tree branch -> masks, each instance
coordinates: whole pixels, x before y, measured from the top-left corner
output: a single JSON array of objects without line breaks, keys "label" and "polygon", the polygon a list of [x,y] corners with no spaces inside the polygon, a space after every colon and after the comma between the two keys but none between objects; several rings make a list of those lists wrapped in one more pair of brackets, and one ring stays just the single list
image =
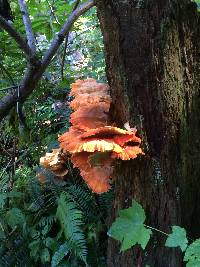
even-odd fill
[{"label": "tree branch", "polygon": [[35,38],[33,33],[30,19],[27,7],[25,1],[26,0],[18,0],[18,1],[22,15],[23,20],[25,29],[28,42],[28,44],[31,50],[33,55],[35,55],[36,51]]},{"label": "tree branch", "polygon": [[78,18],[80,16],[92,7],[94,4],[93,0],[91,0],[81,5],[75,10],[71,13],[68,19],[61,30],[54,39],[51,44],[49,49],[45,55],[42,61],[42,67],[46,69],[46,68],[49,64],[51,60],[57,51],[62,42],[64,41],[65,37],[70,30],[73,24]]},{"label": "tree branch", "polygon": [[[64,49],[63,56],[61,64],[61,78],[63,81],[64,77],[64,65],[67,52],[68,41],[69,37],[69,32],[68,32],[65,38]],[[78,7],[80,3],[80,0],[77,0],[75,3],[74,8],[73,6],[73,11],[75,11]]]},{"label": "tree branch", "polygon": [[[89,1],[79,6],[76,10],[72,12],[66,21],[61,30],[51,43],[50,47],[44,56],[42,62],[37,64],[39,65],[37,66],[32,66],[28,68],[21,82],[20,87],[20,101],[24,102],[27,98],[32,92],[35,88],[39,80],[48,66],[59,47],[63,41],[65,37],[70,30],[73,24],[78,18],[80,16],[90,9],[90,8],[94,6],[94,2],[93,0],[89,0]],[[16,90],[9,94],[7,95],[0,100],[0,121],[6,116],[12,107],[16,105],[17,99],[17,94]]]},{"label": "tree branch", "polygon": [[54,11],[53,7],[49,1],[47,0],[47,2],[49,6],[51,13],[55,20],[58,25],[61,25]]},{"label": "tree branch", "polygon": [[73,11],[77,9],[78,5],[80,4],[80,0],[77,0],[74,6]]},{"label": "tree branch", "polygon": [[61,64],[61,79],[64,80],[64,68],[65,60],[67,52],[68,41],[69,37],[69,32],[66,36],[64,45],[64,49],[63,56]]},{"label": "tree branch", "polygon": [[26,55],[26,56],[30,57],[32,53],[31,49],[30,48],[25,41],[21,35],[14,29],[10,23],[1,16],[0,17],[0,27],[6,31],[17,43],[19,46],[23,51]]}]

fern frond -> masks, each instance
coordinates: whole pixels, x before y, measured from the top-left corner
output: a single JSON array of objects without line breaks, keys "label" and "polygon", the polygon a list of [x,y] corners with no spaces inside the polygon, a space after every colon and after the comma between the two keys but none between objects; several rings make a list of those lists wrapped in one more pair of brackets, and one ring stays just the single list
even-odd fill
[{"label": "fern frond", "polygon": [[58,205],[56,215],[59,221],[64,234],[67,241],[68,241],[72,251],[75,255],[85,262],[86,262],[87,250],[86,244],[86,240],[82,230],[81,227],[83,224],[83,219],[82,212],[76,208],[75,204],[72,202],[69,196],[66,192],[65,192],[60,195],[60,197],[58,201]]},{"label": "fern frond", "polygon": [[27,267],[31,265],[30,257],[29,256],[28,252],[26,251],[27,253],[23,252],[25,251],[21,251],[17,253],[16,254],[15,266],[18,267]]},{"label": "fern frond", "polygon": [[0,183],[0,192],[6,192],[8,189],[9,185],[8,180],[9,182],[9,176],[5,174],[2,178],[1,176]]},{"label": "fern frond", "polygon": [[53,215],[49,215],[51,216],[43,217],[42,217],[38,223],[38,226],[42,228],[46,227],[44,226],[49,226],[49,227],[53,225],[53,224],[56,220],[55,216]]},{"label": "fern frond", "polygon": [[75,184],[76,185],[71,185],[67,188],[67,192],[69,193],[71,199],[75,202],[77,207],[82,211],[84,216],[86,220],[91,222],[92,221],[96,220],[98,216],[98,207],[95,200],[94,195],[85,185],[81,185]]},{"label": "fern frond", "polygon": [[112,207],[113,197],[114,197],[113,190],[110,190],[109,192],[99,195],[97,195],[97,199],[98,205],[103,217],[106,218],[109,214]]},{"label": "fern frond", "polygon": [[28,185],[28,192],[31,199],[31,204],[29,208],[29,210],[33,211],[37,211],[41,209],[44,205],[44,197],[41,191],[41,187],[38,182],[34,179],[31,179]]},{"label": "fern frond", "polygon": [[55,253],[52,258],[51,265],[51,267],[57,267],[59,264],[63,259],[69,252],[69,247],[68,242],[65,242],[65,243],[61,245],[57,251]]},{"label": "fern frond", "polygon": [[16,233],[16,235],[14,236],[8,236],[5,243],[4,244],[4,248],[0,253],[0,266],[5,267],[14,267],[12,266],[19,267],[26,267],[31,266],[31,260],[29,256],[28,246],[26,241],[23,237]]},{"label": "fern frond", "polygon": [[9,267],[11,267],[13,263],[13,259],[14,260],[12,256],[12,253],[10,251],[6,251],[8,252],[5,252],[3,256],[1,257],[0,262],[0,266]]}]

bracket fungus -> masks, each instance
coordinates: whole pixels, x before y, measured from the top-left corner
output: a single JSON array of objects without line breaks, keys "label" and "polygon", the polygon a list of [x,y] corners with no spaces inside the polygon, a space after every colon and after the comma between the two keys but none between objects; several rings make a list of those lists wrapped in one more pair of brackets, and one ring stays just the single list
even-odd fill
[{"label": "bracket fungus", "polygon": [[50,153],[46,153],[46,155],[45,156],[40,158],[40,165],[44,167],[44,168],[52,171],[56,176],[61,177],[65,176],[68,172],[68,171],[65,166],[66,159],[65,155],[61,152],[61,149],[52,149],[54,150]]},{"label": "bracket fungus", "polygon": [[109,117],[109,112],[111,101],[108,84],[98,83],[93,79],[89,78],[84,80],[78,80],[71,85],[71,91],[70,95],[75,98],[70,102],[70,106],[73,111],[70,118],[71,126],[68,132],[61,135],[58,139],[60,143],[60,149],[55,150],[51,153],[47,153],[46,156],[40,159],[40,164],[44,167],[53,171],[58,176],[62,176],[68,173],[64,166],[64,159],[61,155],[61,150],[65,154],[71,154],[71,159],[73,166],[79,168],[81,176],[93,192],[101,194],[108,191],[111,186],[111,182],[113,178],[114,164],[113,165],[115,159],[127,160],[134,159],[140,154],[144,154],[140,147],[141,139],[135,135],[137,131],[135,128],[131,128],[126,122],[125,129],[123,129],[113,126]]},{"label": "bracket fungus", "polygon": [[135,128],[126,130],[112,126],[112,125],[109,119],[109,111],[111,102],[111,98],[109,94],[109,89],[108,85],[102,83],[98,83],[93,79],[87,79],[85,80],[77,80],[71,87],[71,94],[69,94],[75,98],[71,101],[70,106],[74,111],[71,115],[70,121],[72,125],[69,131],[60,136],[59,135],[60,148],[66,153],[70,153],[72,162],[75,167],[79,168],[81,175],[93,192],[98,193],[103,193],[108,191],[111,186],[110,184],[113,177],[113,172],[114,170],[113,163],[115,159],[128,160],[136,158],[138,154],[144,154],[142,150],[139,146],[141,142],[140,138],[135,135],[137,131]]}]

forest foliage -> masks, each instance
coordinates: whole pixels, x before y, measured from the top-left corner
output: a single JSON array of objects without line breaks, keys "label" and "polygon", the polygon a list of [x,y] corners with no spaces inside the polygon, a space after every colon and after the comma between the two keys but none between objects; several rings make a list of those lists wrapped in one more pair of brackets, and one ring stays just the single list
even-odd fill
[{"label": "forest foliage", "polygon": [[[39,165],[39,159],[46,153],[58,147],[58,135],[66,131],[69,127],[70,108],[68,107],[70,84],[76,80],[91,77],[103,82],[106,80],[104,71],[105,65],[103,53],[103,43],[95,8],[93,8],[75,22],[69,34],[67,48],[64,42],[59,49],[34,92],[26,101],[23,106],[23,112],[26,118],[26,125],[21,123],[15,107],[1,123],[0,163],[1,161],[0,181],[0,266],[85,266],[86,262],[91,266],[105,266],[106,238],[101,238],[102,234],[106,237],[107,227],[107,218],[112,198],[112,191],[96,197],[83,183],[78,172],[73,169],[69,159],[67,160],[66,165],[69,171],[65,180],[56,179],[53,172],[42,169]],[[31,1],[27,2],[33,30],[37,43],[38,58],[42,56],[47,50],[51,42],[74,7],[76,1]],[[5,31],[1,30],[0,35],[0,97],[4,96],[14,86],[19,84],[26,68],[27,64],[23,53],[12,39]],[[25,31],[21,15],[17,1],[10,2],[14,27],[25,37]],[[41,185],[37,173],[43,173],[47,179],[46,183]]]},{"label": "forest foliage", "polygon": [[[5,119],[0,124],[0,246],[0,266],[66,266],[73,267],[81,266],[102,267],[106,266],[106,252],[108,235],[121,243],[121,252],[139,243],[143,249],[148,246],[154,231],[161,231],[145,224],[146,215],[140,204],[133,200],[132,206],[119,212],[119,216],[110,228],[109,217],[113,196],[113,187],[109,192],[98,195],[92,192],[83,181],[78,170],[73,168],[70,158],[66,159],[65,166],[68,172],[64,179],[60,179],[50,170],[45,169],[39,166],[40,159],[46,153],[58,148],[58,136],[69,130],[71,110],[69,104],[72,99],[70,95],[70,85],[79,79],[93,78],[101,82],[106,82],[105,67],[105,61],[103,51],[103,42],[99,24],[96,13],[96,9],[92,8],[75,22],[66,40],[59,48],[45,72],[36,88],[23,105],[22,109],[26,121],[22,121],[14,107]],[[47,0],[28,0],[27,4],[32,25],[33,32],[36,39],[37,57],[41,58],[48,49],[53,39],[61,28],[64,22],[79,1]],[[17,89],[27,67],[25,56],[16,43],[4,30],[0,30],[0,99],[8,93]],[[166,247],[179,247],[184,253],[184,260],[188,266],[200,266],[200,239],[191,241],[182,227],[172,226],[172,233],[159,233],[166,235]],[[12,24],[22,36],[26,35],[19,6],[16,0],[10,1]],[[197,4],[200,9],[200,0]]]}]

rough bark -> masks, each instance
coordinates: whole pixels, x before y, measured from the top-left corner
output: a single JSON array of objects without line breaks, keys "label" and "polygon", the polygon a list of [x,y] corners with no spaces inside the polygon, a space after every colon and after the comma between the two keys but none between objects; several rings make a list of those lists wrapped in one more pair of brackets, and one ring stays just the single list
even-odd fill
[{"label": "rough bark", "polygon": [[[116,217],[119,209],[129,206],[133,198],[142,204],[147,214],[148,224],[169,233],[172,225],[179,225],[187,228],[190,238],[200,237],[200,192],[200,159],[199,155],[200,149],[200,126],[199,57],[198,36],[197,32],[199,21],[196,5],[186,0],[175,1],[165,0],[145,0],[141,1],[125,0],[98,0],[97,5],[99,17],[104,38],[108,80],[111,87],[111,92],[113,100],[113,106],[111,112],[113,119],[120,127],[129,120],[131,127],[136,126],[143,139],[143,146],[146,153],[145,157],[133,161],[120,163],[116,169],[115,196],[111,221]],[[166,237],[154,234],[146,251],[142,252],[139,247],[131,249],[124,253],[119,253],[119,244],[110,238],[108,246],[108,267],[122,267],[143,266],[147,264],[152,267],[177,267],[182,266],[182,256],[179,249],[172,249],[164,247]]]}]

